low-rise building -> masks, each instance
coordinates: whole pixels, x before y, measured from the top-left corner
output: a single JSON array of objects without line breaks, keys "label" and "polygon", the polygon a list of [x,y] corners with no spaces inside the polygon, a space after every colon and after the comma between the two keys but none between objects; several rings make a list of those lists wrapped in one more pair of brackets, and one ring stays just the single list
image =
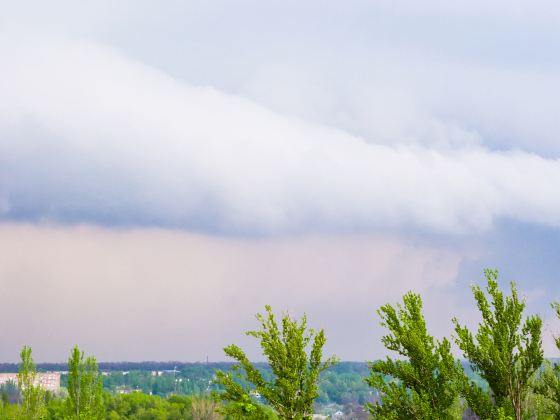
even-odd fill
[{"label": "low-rise building", "polygon": [[[60,379],[61,375],[60,372],[50,372],[44,373],[40,372],[42,373],[37,373],[34,385],[37,386],[37,385],[41,386],[45,390],[50,391],[55,393],[60,391]],[[17,373],[0,373],[0,385],[10,382],[17,384],[18,380],[17,377]]]}]

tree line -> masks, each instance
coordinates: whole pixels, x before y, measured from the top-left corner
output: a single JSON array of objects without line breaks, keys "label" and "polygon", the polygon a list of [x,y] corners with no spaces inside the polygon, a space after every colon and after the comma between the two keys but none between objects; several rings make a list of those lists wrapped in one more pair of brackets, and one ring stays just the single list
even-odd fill
[{"label": "tree line", "polygon": [[[484,271],[486,286],[472,286],[473,296],[482,320],[473,331],[453,317],[454,333],[451,338],[436,339],[429,334],[424,316],[421,295],[412,292],[406,293],[398,305],[385,304],[378,311],[382,326],[388,331],[382,338],[383,346],[398,356],[370,363],[366,382],[379,396],[378,400],[365,406],[373,419],[417,419],[421,420],[475,418],[486,420],[560,419],[560,365],[545,361],[542,346],[542,319],[536,315],[524,315],[525,305],[512,281],[508,294],[499,288],[497,270]],[[5,418],[8,410],[17,410],[17,418],[31,419],[52,418],[75,419],[132,418],[254,419],[259,420],[279,418],[293,420],[311,419],[319,392],[318,386],[321,374],[339,362],[335,356],[323,358],[323,348],[326,342],[325,331],[308,328],[306,316],[295,320],[285,313],[278,321],[270,306],[265,306],[265,314],[256,314],[260,329],[245,333],[258,340],[269,369],[267,375],[236,344],[224,348],[225,354],[237,362],[228,370],[216,369],[214,382],[220,388],[208,398],[195,400],[168,399],[176,414],[162,417],[121,415],[116,407],[128,400],[138,400],[145,397],[134,396],[114,398],[102,393],[102,379],[95,358],[85,356],[77,347],[73,349],[68,364],[68,392],[65,398],[54,399],[35,384],[36,369],[28,346],[22,350],[17,383],[21,394],[20,402],[15,408],[0,402],[0,417]],[[463,364],[452,353],[453,342],[479,380],[467,375]],[[560,319],[560,304],[553,302],[552,306]],[[193,411],[195,405],[207,408]],[[560,350],[560,338],[556,338],[556,345]]]},{"label": "tree line", "polygon": [[[560,365],[545,363],[542,345],[542,320],[538,315],[524,316],[525,302],[520,300],[514,283],[510,283],[510,294],[505,294],[498,286],[498,271],[488,269],[484,271],[487,287],[473,286],[472,292],[482,319],[477,329],[472,331],[456,318],[452,320],[455,333],[451,339],[437,340],[428,332],[423,312],[421,295],[410,292],[404,295],[402,302],[394,306],[387,303],[378,310],[382,325],[388,332],[381,338],[385,348],[399,355],[396,359],[389,357],[370,364],[370,376],[365,380],[371,387],[379,392],[380,400],[366,406],[374,419],[431,420],[459,419],[466,415],[483,420],[521,420],[527,418],[541,418],[560,419]],[[218,381],[226,390],[219,396],[227,403],[225,410],[235,418],[267,418],[251,396],[257,391],[281,418],[297,420],[312,418],[313,402],[318,395],[317,382],[320,374],[337,361],[334,357],[322,361],[322,348],[325,342],[324,330],[317,332],[307,329],[305,315],[299,323],[285,315],[279,327],[270,308],[266,307],[267,316],[257,315],[262,329],[246,333],[257,338],[274,374],[272,381],[265,381],[240,348],[231,345],[225,349],[227,355],[238,361],[239,376],[251,383],[251,387],[242,388],[234,373],[218,372]],[[452,355],[451,342],[456,344],[472,370],[481,380],[474,380],[466,374],[461,362]],[[552,303],[555,312],[560,318],[560,304]],[[309,345],[312,349],[307,353],[303,350]],[[560,337],[555,341],[560,350]]]},{"label": "tree line", "polygon": [[37,371],[32,355],[32,349],[25,345],[20,354],[21,361],[19,365],[17,377],[17,386],[19,393],[19,404],[13,405],[9,403],[6,393],[2,393],[0,408],[0,418],[5,419],[13,418],[31,420],[46,419],[49,415],[48,407],[56,407],[56,418],[65,419],[102,419],[104,413],[102,377],[98,369],[96,359],[92,357],[85,357],[83,352],[77,346],[72,349],[68,364],[68,374],[67,395],[64,400],[58,399],[50,392],[43,389],[38,380]]}]

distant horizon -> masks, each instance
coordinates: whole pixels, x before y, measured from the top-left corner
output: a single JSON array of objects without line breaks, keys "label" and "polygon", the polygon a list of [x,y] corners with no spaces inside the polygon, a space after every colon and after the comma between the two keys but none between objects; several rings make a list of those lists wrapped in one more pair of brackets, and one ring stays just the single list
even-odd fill
[{"label": "distant horizon", "polygon": [[[99,361],[98,359],[97,363],[101,371],[104,371],[103,365],[114,365],[123,364],[140,365],[145,364],[168,365],[170,366],[174,364],[181,365],[232,365],[238,362],[225,360],[223,361],[191,361],[187,362],[183,361]],[[360,361],[352,360],[339,360],[338,364],[367,364],[384,358]],[[19,362],[0,362],[0,373],[14,373],[3,370],[9,366],[17,366]],[[37,369],[41,369],[45,365],[67,365],[67,361],[63,362],[36,362]],[[252,360],[252,363],[259,366],[268,364],[267,360]],[[560,360],[560,357],[549,357],[545,356],[545,360],[552,361]],[[464,365],[470,364],[469,360],[462,358],[457,359]]]}]

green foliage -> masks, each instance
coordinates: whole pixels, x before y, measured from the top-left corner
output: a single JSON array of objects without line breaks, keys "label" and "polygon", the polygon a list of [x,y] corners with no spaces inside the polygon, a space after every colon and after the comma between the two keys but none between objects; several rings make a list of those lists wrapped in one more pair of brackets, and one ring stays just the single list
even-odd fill
[{"label": "green foliage", "polygon": [[548,402],[548,412],[553,415],[555,419],[560,419],[560,366],[556,363],[553,364],[547,361],[544,366],[538,378],[533,385],[535,393],[545,398]]},{"label": "green foliage", "polygon": [[66,400],[62,398],[57,397],[49,400],[47,404],[47,414],[46,418],[50,420],[55,420],[66,419],[68,418]]},{"label": "green foliage", "polygon": [[38,383],[36,384],[37,377],[35,364],[32,355],[32,348],[24,346],[20,354],[21,362],[18,371],[18,385],[20,390],[21,400],[21,404],[19,418],[29,420],[42,419],[45,415],[45,393]]},{"label": "green foliage", "polygon": [[191,411],[192,397],[185,397],[173,396],[167,399],[156,396],[147,395],[139,392],[135,392],[128,394],[114,395],[105,395],[106,405],[107,419],[130,419],[134,420],[153,419],[171,420],[188,419],[193,418]]},{"label": "green foliage", "polygon": [[384,419],[451,419],[455,411],[455,405],[458,399],[458,379],[464,374],[460,363],[451,355],[449,340],[436,341],[428,334],[424,317],[422,313],[422,301],[420,296],[409,292],[403,298],[403,305],[398,304],[396,309],[388,304],[382,307],[378,312],[382,320],[381,325],[389,329],[389,334],[382,338],[383,343],[387,349],[395,352],[406,360],[393,360],[388,357],[383,361],[378,361],[371,364],[371,376],[366,380],[369,385],[380,391],[382,402],[368,405],[368,409],[375,418]]},{"label": "green foliage", "polygon": [[[276,414],[264,405],[258,402],[243,390],[240,392],[232,390],[229,395],[235,396],[235,399],[229,399],[230,402],[219,409],[219,412],[228,418],[235,419],[270,420],[277,418]],[[225,398],[222,393],[218,399]]]},{"label": "green foliage", "polygon": [[[127,391],[139,391],[149,394],[163,396],[167,396],[172,394],[189,395],[196,395],[218,390],[218,387],[211,382],[214,375],[214,369],[211,365],[194,364],[175,371],[132,370],[125,373],[121,371],[107,373],[103,378],[103,385],[104,389],[113,393]],[[216,366],[228,365],[223,363]]]},{"label": "green foliage", "polygon": [[[544,366],[539,377],[535,382],[534,387],[534,392],[545,398],[548,408],[548,412],[552,415],[554,419],[560,419],[560,364],[556,363],[551,363],[547,361]],[[552,307],[555,311],[558,318],[560,318],[560,303],[553,303]],[[556,346],[560,349],[560,337],[555,337]]]},{"label": "green foliage", "polygon": [[104,413],[102,377],[98,370],[95,357],[88,357],[84,360],[84,353],[76,346],[72,351],[68,363],[68,385],[67,414],[71,419],[80,420],[88,420],[101,419],[104,417]]},{"label": "green foliage", "polygon": [[167,374],[160,376],[153,376],[150,371],[139,371],[131,371],[126,374],[122,372],[114,372],[104,377],[103,384],[105,389],[115,392],[122,390],[133,390],[163,396],[176,392],[181,393],[190,393],[177,386],[176,379],[173,374]]},{"label": "green foliage", "polygon": [[[226,371],[231,369],[231,363],[194,363],[181,366],[175,374],[169,370],[155,375],[152,366],[137,366],[140,370],[131,370],[124,373],[120,371],[107,372],[103,377],[103,384],[104,390],[113,393],[139,391],[147,394],[158,395],[164,397],[174,394],[183,395],[194,395],[207,394],[221,390],[221,386],[213,382],[215,370],[218,369]],[[363,405],[373,398],[371,389],[363,380],[369,371],[368,364],[364,362],[340,362],[321,374],[321,379],[319,383],[319,395],[315,402],[322,405],[333,404],[342,405],[351,403]],[[259,369],[265,380],[274,378],[269,366],[263,363],[253,364]],[[60,384],[65,387],[67,383],[67,375],[62,375]],[[240,381],[243,386],[250,386],[248,381]]]},{"label": "green foliage", "polygon": [[193,419],[202,420],[218,420],[223,418],[220,412],[219,402],[214,399],[205,397],[193,397],[191,401],[191,413]]},{"label": "green foliage", "polygon": [[[129,371],[129,363],[124,363],[115,368],[112,363],[98,363],[99,369],[125,369],[124,370],[103,371],[103,390],[115,394],[125,392],[140,391],[144,393],[166,397],[172,394],[183,395],[195,395],[208,394],[221,390],[221,386],[213,382],[216,369],[227,371],[231,369],[232,363],[228,362],[196,363],[177,363],[177,372],[170,371],[174,365],[156,366],[151,362],[131,364],[135,368]],[[362,405],[375,398],[371,389],[364,381],[364,377],[369,375],[369,365],[364,362],[340,362],[321,374],[321,378],[319,382],[319,396],[316,400],[316,404],[324,405],[335,404],[341,406],[347,404],[357,404]],[[62,371],[67,372],[68,364],[50,364],[37,364],[37,370]],[[267,364],[260,362],[254,364],[261,372],[266,380],[273,378],[272,372]],[[68,383],[68,373],[61,373],[61,385],[65,391]],[[14,401],[18,398],[19,392],[14,393],[9,388],[10,401]],[[13,370],[10,366],[6,366],[3,371]],[[3,391],[0,385],[0,397]]]},{"label": "green foliage", "polygon": [[[287,315],[283,316],[281,329],[277,323],[270,306],[266,306],[267,317],[258,313],[257,318],[261,325],[261,330],[247,332],[248,335],[259,339],[262,350],[272,372],[272,379],[266,380],[260,370],[251,363],[244,352],[238,346],[230,345],[224,349],[226,355],[237,361],[236,370],[243,369],[244,375],[220,371],[216,372],[216,382],[224,387],[224,392],[219,395],[220,399],[229,403],[224,409],[225,413],[233,417],[242,418],[263,419],[270,418],[264,407],[255,400],[253,392],[257,393],[274,408],[280,418],[297,420],[312,418],[314,400],[318,395],[318,383],[320,374],[336,362],[334,356],[322,362],[322,349],[326,341],[323,330],[317,332],[307,328],[307,320],[305,314],[300,323]],[[240,383],[240,378],[252,384],[252,390]],[[311,343],[311,350],[308,355],[307,348]]]},{"label": "green foliage", "polygon": [[[538,392],[538,388],[541,382],[540,374],[535,380],[533,385],[533,389],[528,396],[526,412],[524,418],[530,419],[547,420],[551,420],[560,419],[560,415],[557,404],[546,396]],[[549,361],[545,361],[545,365],[550,365]]]},{"label": "green foliage", "polygon": [[15,404],[6,404],[0,403],[0,419],[5,420],[14,420],[22,418],[20,415],[21,413],[20,406],[19,406]]},{"label": "green foliage", "polygon": [[488,384],[490,392],[465,379],[462,392],[470,406],[482,419],[510,417],[521,420],[526,407],[527,396],[530,389],[530,380],[543,362],[543,355],[541,335],[542,321],[538,316],[527,317],[522,325],[525,304],[518,297],[515,284],[511,282],[511,296],[504,297],[498,286],[498,271],[486,269],[484,273],[487,280],[486,294],[479,286],[473,286],[472,290],[483,320],[479,325],[476,334],[471,333],[467,327],[460,325],[457,319],[453,319],[456,334],[455,341],[471,364],[473,371],[481,376]]},{"label": "green foliage", "polygon": [[341,405],[348,404],[356,404],[363,405],[372,399],[372,393],[371,389],[364,381],[364,377],[368,375],[369,368],[366,363],[342,362],[322,374],[319,389],[319,396],[315,402],[323,405],[334,403]]}]

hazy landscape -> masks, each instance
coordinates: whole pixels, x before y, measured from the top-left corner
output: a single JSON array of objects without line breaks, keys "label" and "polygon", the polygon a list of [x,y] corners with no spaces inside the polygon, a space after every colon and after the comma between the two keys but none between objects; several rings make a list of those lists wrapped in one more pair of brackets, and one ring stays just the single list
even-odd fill
[{"label": "hazy landscape", "polygon": [[0,1],[0,419],[429,419],[560,419],[560,257],[560,122],[557,103],[560,95],[560,5],[553,1],[271,0],[52,0]]}]

